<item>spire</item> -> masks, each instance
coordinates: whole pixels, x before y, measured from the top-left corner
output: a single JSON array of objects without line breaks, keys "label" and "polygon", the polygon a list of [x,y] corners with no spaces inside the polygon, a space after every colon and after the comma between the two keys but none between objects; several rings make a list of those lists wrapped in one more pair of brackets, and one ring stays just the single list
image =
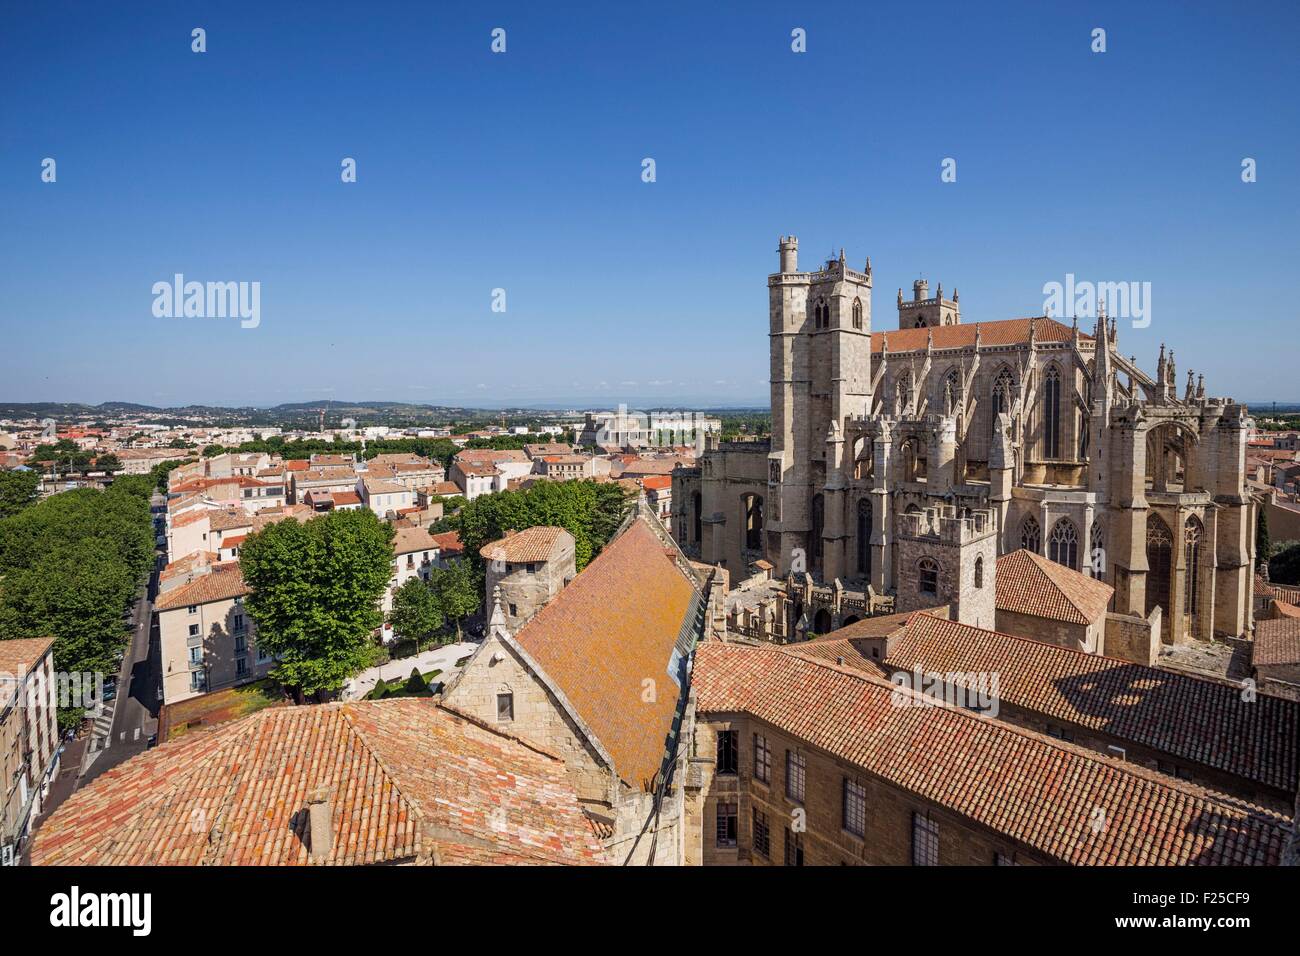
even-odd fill
[{"label": "spire", "polygon": [[488,626],[489,634],[496,636],[509,635],[506,626],[506,621],[501,602],[501,590],[499,584],[494,587],[493,594],[493,608]]},{"label": "spire", "polygon": [[839,261],[842,266],[846,260],[845,251],[843,247],[841,247],[839,253]]},{"label": "spire", "polygon": [[[864,272],[867,277],[870,277],[872,272],[871,265],[871,261],[869,255],[866,259]],[[900,290],[900,297],[901,295],[901,288]]]},{"label": "spire", "polygon": [[1185,401],[1190,402],[1194,399],[1194,373],[1190,368],[1187,373],[1187,379],[1185,391]]},{"label": "spire", "polygon": [[1198,377],[1195,395],[1196,400],[1201,401],[1205,399],[1204,375],[1200,374]]},{"label": "spire", "polygon": [[898,296],[897,300],[900,307],[903,303],[903,297],[901,287],[898,290]]},{"label": "spire", "polygon": [[952,301],[955,303],[959,302],[959,298],[958,289],[954,286],[953,297]]}]

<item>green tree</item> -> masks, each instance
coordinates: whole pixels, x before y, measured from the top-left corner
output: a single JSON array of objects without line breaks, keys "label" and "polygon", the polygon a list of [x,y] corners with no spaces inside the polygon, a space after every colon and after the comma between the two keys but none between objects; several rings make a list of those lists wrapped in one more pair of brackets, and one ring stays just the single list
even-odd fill
[{"label": "green tree", "polygon": [[393,529],[368,510],[334,511],[303,523],[292,520],[276,522],[249,536],[241,547],[240,561],[246,583],[253,589],[245,603],[257,627],[259,643],[279,660],[273,676],[300,696],[334,690],[365,665],[372,632],[384,622],[377,604],[391,577]]},{"label": "green tree", "polygon": [[422,641],[430,640],[445,627],[446,621],[440,602],[428,583],[418,577],[413,577],[398,588],[394,595],[393,608],[389,615],[389,622],[397,635],[414,640],[418,654]]},{"label": "green tree", "polygon": [[462,638],[462,622],[477,611],[481,603],[481,585],[472,567],[464,560],[451,562],[446,568],[435,567],[430,569],[429,586],[445,619],[454,623],[458,643]]},{"label": "green tree", "polygon": [[1276,552],[1268,562],[1269,574],[1269,580],[1274,583],[1289,585],[1300,585],[1300,542],[1289,541],[1279,543]]},{"label": "green tree", "polygon": [[35,471],[16,471],[0,471],[0,519],[16,514],[36,501],[40,479],[39,474]]},{"label": "green tree", "polygon": [[104,455],[99,456],[95,459],[94,466],[96,470],[100,470],[110,474],[122,471],[124,466],[116,454],[109,453]]},{"label": "green tree", "polygon": [[1261,507],[1258,512],[1255,543],[1257,565],[1266,565],[1271,557],[1271,540],[1267,515],[1267,506]]}]

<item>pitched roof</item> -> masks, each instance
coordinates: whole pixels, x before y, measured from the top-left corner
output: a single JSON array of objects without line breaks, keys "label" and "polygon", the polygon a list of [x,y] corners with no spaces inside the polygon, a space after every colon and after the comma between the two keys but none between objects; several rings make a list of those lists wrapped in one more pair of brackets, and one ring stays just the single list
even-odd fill
[{"label": "pitched roof", "polygon": [[543,562],[550,559],[558,541],[570,534],[563,527],[543,526],[530,527],[518,532],[509,532],[505,537],[486,544],[480,548],[480,554],[484,559],[512,562]]},{"label": "pitched roof", "polygon": [[[899,706],[895,695],[911,693],[872,676],[776,649],[710,642],[698,647],[692,676],[700,713],[747,713],[878,778],[1064,863],[1121,865],[1234,864],[1276,865],[1287,837],[1288,821],[1282,816],[1041,735],[949,706]],[[1106,826],[1098,832],[1093,827],[1097,807],[1105,812]]]},{"label": "pitched roof", "polygon": [[1246,779],[1293,792],[1300,776],[1300,703],[1262,694],[1252,702],[1243,701],[1240,687],[967,625],[918,612],[891,645],[884,663],[891,669],[904,671],[997,673],[999,699],[1011,705],[1123,739]]},{"label": "pitched roof", "polygon": [[1258,620],[1256,626],[1256,634],[1253,647],[1252,662],[1255,666],[1268,666],[1300,664],[1300,618],[1289,616],[1270,620]]},{"label": "pitched roof", "polygon": [[642,487],[647,490],[661,490],[671,488],[673,478],[669,475],[648,475],[639,479]]},{"label": "pitched roof", "polygon": [[996,564],[996,607],[1001,610],[1076,624],[1091,624],[1105,612],[1113,593],[1111,586],[1042,556],[1022,548],[999,557]]},{"label": "pitched roof", "polygon": [[393,542],[393,550],[395,555],[400,555],[423,551],[440,550],[440,545],[436,538],[423,527],[398,527],[395,531]]},{"label": "pitched roof", "polygon": [[457,531],[448,531],[430,535],[444,556],[448,557],[463,554],[464,546]]},{"label": "pitched roof", "polygon": [[[938,349],[974,347],[978,328],[981,347],[1011,345],[1029,343],[1031,321],[1034,325],[1036,340],[1042,342],[1071,342],[1073,332],[1071,327],[1047,317],[1035,317],[942,326],[880,331],[873,331],[871,338],[871,351],[878,354],[887,346],[890,353],[924,351],[933,334],[933,348]],[[1092,336],[1081,332],[1081,340],[1092,342]]]},{"label": "pitched roof", "polygon": [[187,584],[180,585],[158,597],[154,605],[155,610],[162,611],[234,598],[248,594],[251,590],[244,582],[241,569],[237,560],[213,565],[210,569]]},{"label": "pitched roof", "polygon": [[0,640],[0,676],[17,677],[21,670],[23,677],[32,670],[54,644],[54,637],[26,638]]},{"label": "pitched roof", "polygon": [[[611,757],[617,776],[635,788],[649,789],[662,766],[680,694],[676,647],[684,628],[692,624],[701,596],[642,517],[632,520],[581,573],[519,631],[514,638],[559,689]],[[646,680],[654,680],[652,700],[645,701]]]},{"label": "pitched roof", "polygon": [[111,769],[71,796],[36,832],[31,852],[34,865],[310,865],[307,796],[320,786],[331,786],[333,837],[326,865],[378,864],[409,860],[432,850],[441,864],[586,864],[603,862],[603,853],[558,760],[441,710],[429,699],[407,698],[393,700],[274,708],[207,730],[194,730]]}]

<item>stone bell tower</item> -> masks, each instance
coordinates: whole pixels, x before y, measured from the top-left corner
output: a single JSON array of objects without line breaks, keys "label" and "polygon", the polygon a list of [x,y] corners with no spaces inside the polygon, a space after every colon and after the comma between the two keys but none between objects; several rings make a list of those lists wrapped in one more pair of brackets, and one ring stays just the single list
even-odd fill
[{"label": "stone bell tower", "polygon": [[954,288],[952,300],[944,299],[941,283],[934,297],[930,297],[928,282],[925,278],[919,278],[913,282],[913,298],[909,301],[904,301],[902,288],[898,290],[899,329],[936,327],[960,324],[958,292]]}]

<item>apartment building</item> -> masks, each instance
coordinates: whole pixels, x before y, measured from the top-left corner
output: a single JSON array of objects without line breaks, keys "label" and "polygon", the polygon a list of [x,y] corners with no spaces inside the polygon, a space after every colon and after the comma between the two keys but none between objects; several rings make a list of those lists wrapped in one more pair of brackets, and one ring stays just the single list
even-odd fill
[{"label": "apartment building", "polygon": [[154,605],[159,625],[164,702],[168,704],[265,677],[275,660],[257,649],[254,625],[242,602],[249,592],[237,561],[196,560],[180,574],[164,573],[165,580],[160,580],[161,591]]},{"label": "apartment building", "polygon": [[0,640],[0,767],[3,802],[0,806],[0,865],[13,865],[22,851],[30,831],[31,823],[40,813],[51,782],[57,773],[60,738],[57,721],[57,702],[53,655],[54,638]]}]

